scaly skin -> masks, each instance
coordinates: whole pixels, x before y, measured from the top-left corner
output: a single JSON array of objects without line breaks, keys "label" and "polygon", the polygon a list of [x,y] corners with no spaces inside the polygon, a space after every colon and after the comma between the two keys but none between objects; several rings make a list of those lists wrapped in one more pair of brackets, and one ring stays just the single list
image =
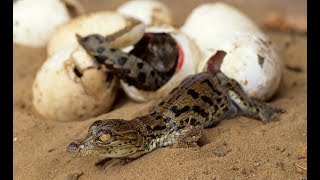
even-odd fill
[{"label": "scaly skin", "polygon": [[120,119],[114,119],[100,120],[93,123],[89,130],[87,137],[82,141],[73,142],[67,147],[67,151],[75,156],[83,156],[92,154],[101,155],[114,158],[137,158],[157,148],[173,145],[177,147],[183,147],[194,146],[197,140],[200,138],[204,128],[212,127],[222,120],[234,117],[240,115],[260,120],[265,123],[271,122],[280,113],[284,113],[283,109],[270,107],[263,103],[249,98],[244,92],[239,84],[234,80],[229,78],[220,71],[214,74],[212,73],[202,73],[189,76],[168,94],[155,108],[152,113],[128,121]]},{"label": "scaly skin", "polygon": [[174,39],[169,35],[165,33],[146,33],[142,39],[137,43],[132,51],[127,54],[116,48],[112,48],[112,44],[115,39],[121,36],[130,29],[124,29],[114,34],[104,37],[98,34],[92,34],[85,37],[77,36],[78,42],[87,52],[87,53],[95,58],[99,64],[103,65],[107,68],[108,72],[118,77],[129,85],[134,85],[137,89],[148,90],[156,90],[165,84],[171,77],[174,74],[178,58],[178,46]]}]

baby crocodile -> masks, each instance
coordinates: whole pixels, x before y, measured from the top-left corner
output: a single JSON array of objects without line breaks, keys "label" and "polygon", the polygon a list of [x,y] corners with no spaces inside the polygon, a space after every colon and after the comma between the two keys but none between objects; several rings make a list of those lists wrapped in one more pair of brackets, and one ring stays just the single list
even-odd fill
[{"label": "baby crocodile", "polygon": [[128,53],[123,52],[119,49],[111,47],[111,43],[119,36],[129,30],[123,30],[114,34],[104,37],[98,34],[92,34],[85,37],[77,36],[78,42],[87,52],[87,53],[95,58],[97,62],[105,66],[111,74],[116,76],[128,84],[134,86],[138,89],[147,90],[156,90],[165,84],[172,76],[174,74],[177,63],[179,51],[176,41],[169,35],[165,33],[145,33],[144,37],[135,45],[133,50]]},{"label": "baby crocodile", "polygon": [[265,103],[249,98],[244,92],[240,85],[233,79],[229,78],[220,71],[214,74],[210,72],[201,73],[189,76],[170,92],[155,108],[150,114],[137,117],[131,120],[115,119],[99,120],[93,123],[89,129],[87,137],[84,140],[72,142],[67,148],[68,152],[75,156],[98,155],[114,158],[137,158],[157,148],[168,146],[172,145],[176,147],[186,147],[196,145],[196,141],[200,138],[204,128],[212,127],[223,119],[231,118],[240,115],[260,120],[265,123],[272,121],[277,115],[284,112],[282,109],[269,107]]}]

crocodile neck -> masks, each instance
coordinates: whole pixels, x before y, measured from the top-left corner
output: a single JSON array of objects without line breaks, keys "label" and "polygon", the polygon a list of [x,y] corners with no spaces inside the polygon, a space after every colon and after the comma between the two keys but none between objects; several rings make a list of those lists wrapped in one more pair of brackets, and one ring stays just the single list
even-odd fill
[{"label": "crocodile neck", "polygon": [[139,124],[137,127],[142,135],[143,135],[143,142],[144,142],[141,147],[141,150],[145,153],[147,153],[159,148],[172,145],[176,139],[176,138],[180,136],[180,132],[174,122],[171,121],[171,118],[166,117],[158,113],[154,112],[134,119],[131,121],[136,121],[135,124]]}]

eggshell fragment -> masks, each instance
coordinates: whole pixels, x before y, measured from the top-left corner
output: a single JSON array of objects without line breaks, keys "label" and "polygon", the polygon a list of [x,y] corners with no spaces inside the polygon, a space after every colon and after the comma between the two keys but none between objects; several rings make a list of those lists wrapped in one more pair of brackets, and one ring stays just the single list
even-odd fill
[{"label": "eggshell fragment", "polygon": [[59,0],[20,0],[13,3],[13,42],[24,45],[38,47],[45,46],[54,30],[59,26],[66,22],[70,19],[67,9],[64,3]]},{"label": "eggshell fragment", "polygon": [[283,65],[277,51],[277,47],[271,41],[258,27],[258,26],[242,13],[236,9],[223,3],[208,3],[195,8],[187,19],[181,30],[190,36],[196,43],[199,47],[203,55],[202,61],[198,67],[197,72],[207,71],[207,63],[211,56],[215,54],[218,50],[222,50],[227,53],[221,65],[221,71],[225,73],[228,77],[235,79],[239,82],[249,96],[262,100],[267,100],[273,95],[279,86],[282,74]]},{"label": "eggshell fragment", "polygon": [[171,24],[172,22],[172,18],[171,13],[169,9],[166,5],[159,1],[155,0],[131,0],[121,5],[116,11],[120,13],[127,16],[133,17],[140,20],[146,24],[148,25],[165,24]]},{"label": "eggshell fragment", "polygon": [[107,74],[99,68],[95,61],[79,46],[75,48],[71,46],[58,51],[52,56],[47,59],[38,72],[34,81],[33,88],[33,104],[35,108],[41,115],[47,119],[51,119],[59,121],[66,121],[83,120],[100,114],[108,111],[111,107],[115,99],[119,81],[115,78],[108,80]]},{"label": "eggshell fragment", "polygon": [[132,86],[127,85],[125,82],[121,81],[120,82],[126,94],[132,99],[136,101],[143,102],[164,97],[166,95],[179,83],[187,76],[196,73],[196,69],[198,65],[198,63],[201,58],[201,54],[194,42],[189,39],[185,34],[174,28],[168,25],[163,25],[161,26],[153,26],[146,29],[146,32],[153,33],[167,33],[171,35],[177,42],[180,47],[181,53],[180,51],[179,59],[181,60],[178,64],[175,73],[169,81],[156,91],[148,91],[140,90]]},{"label": "eggshell fragment", "polygon": [[114,47],[118,48],[127,46],[131,45],[140,40],[144,33],[145,25],[141,22],[133,18],[129,17],[125,17],[116,12],[107,11],[103,11],[99,12],[95,12],[90,14],[83,15],[73,19],[64,25],[58,28],[53,34],[48,44],[47,48],[47,52],[48,56],[50,56],[60,49],[65,47],[74,46],[75,48],[78,44],[76,37],[76,33],[83,37],[92,34],[99,34],[104,36],[112,34],[117,32],[124,28],[132,26],[134,27],[131,32],[127,34],[123,37],[115,40],[118,42],[114,42]]}]

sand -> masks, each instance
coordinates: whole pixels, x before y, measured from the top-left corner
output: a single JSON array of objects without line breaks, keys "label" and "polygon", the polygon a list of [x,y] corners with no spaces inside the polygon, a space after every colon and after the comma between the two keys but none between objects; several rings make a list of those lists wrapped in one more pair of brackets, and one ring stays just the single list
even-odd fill
[{"label": "sand", "polygon": [[[127,98],[119,98],[113,110],[100,116],[82,121],[64,123],[41,118],[34,110],[32,106],[32,84],[37,71],[46,58],[45,48],[31,48],[14,44],[14,115],[13,144],[14,160],[13,158],[14,179],[65,179],[69,174],[82,173],[78,179],[216,179],[306,179],[306,165],[307,161],[305,153],[307,134],[306,100],[307,94],[306,36],[264,30],[278,46],[286,67],[283,72],[283,79],[279,90],[269,103],[273,106],[284,108],[287,112],[281,116],[280,120],[264,125],[258,121],[243,117],[239,117],[219,123],[216,127],[205,130],[205,134],[198,143],[201,147],[196,149],[186,148],[160,148],[130,163],[124,165],[118,164],[110,165],[104,169],[94,164],[104,158],[92,157],[72,158],[65,151],[66,146],[72,141],[84,137],[89,125],[97,119],[106,118],[120,118],[129,119],[147,112],[151,103],[136,103]],[[244,12],[260,25],[267,12],[276,10],[288,13],[306,13],[306,1],[300,0],[291,1],[287,0],[279,2],[275,0],[271,1],[227,1]],[[164,1],[173,11],[175,25],[179,26],[194,7],[201,3],[210,1],[196,1],[192,0],[184,1],[182,9],[180,1],[166,0]],[[87,11],[104,10],[114,9],[124,1],[81,0]]]}]

